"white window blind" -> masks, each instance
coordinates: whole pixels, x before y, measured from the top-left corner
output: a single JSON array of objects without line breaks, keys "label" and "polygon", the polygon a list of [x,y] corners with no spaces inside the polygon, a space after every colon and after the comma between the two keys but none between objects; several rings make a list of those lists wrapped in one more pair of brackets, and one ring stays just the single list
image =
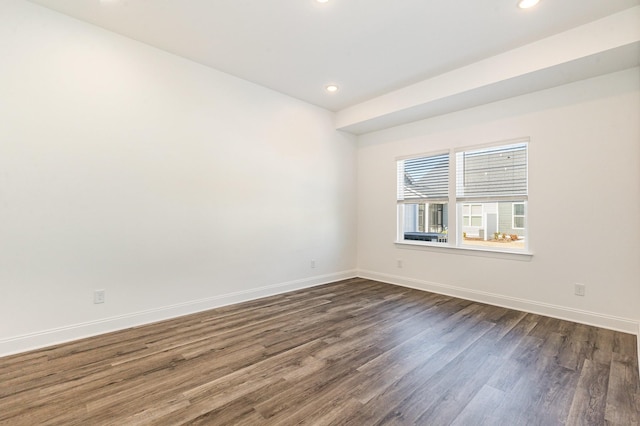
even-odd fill
[{"label": "white window blind", "polygon": [[434,155],[401,160],[397,161],[398,175],[398,188],[397,197],[398,203],[413,203],[443,201],[448,201],[449,171],[449,154]]},{"label": "white window blind", "polygon": [[501,201],[514,200],[523,201],[527,199],[528,191],[527,166],[527,142],[456,152],[456,197],[458,201]]}]

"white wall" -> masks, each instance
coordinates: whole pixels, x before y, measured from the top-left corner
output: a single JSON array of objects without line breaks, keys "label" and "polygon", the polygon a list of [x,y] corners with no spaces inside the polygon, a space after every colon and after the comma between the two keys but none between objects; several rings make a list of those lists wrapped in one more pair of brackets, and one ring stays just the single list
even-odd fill
[{"label": "white wall", "polygon": [[[358,175],[358,254],[360,275],[395,283],[455,295],[636,333],[640,308],[640,69],[628,70],[382,131],[361,136],[359,140]],[[396,172],[395,157],[510,139],[530,136],[529,213],[530,247],[534,254],[532,258],[480,257],[452,250],[414,249],[394,245],[396,229]],[[573,295],[574,283],[586,283],[586,297]],[[403,268],[397,268],[397,259],[403,259]]]},{"label": "white wall", "polygon": [[[55,13],[21,0],[4,0],[0,5],[0,355],[223,304],[353,276],[356,262],[355,138],[334,130],[332,113]],[[93,305],[93,289],[106,289],[106,304]],[[316,269],[310,268],[310,259],[316,260]]]}]

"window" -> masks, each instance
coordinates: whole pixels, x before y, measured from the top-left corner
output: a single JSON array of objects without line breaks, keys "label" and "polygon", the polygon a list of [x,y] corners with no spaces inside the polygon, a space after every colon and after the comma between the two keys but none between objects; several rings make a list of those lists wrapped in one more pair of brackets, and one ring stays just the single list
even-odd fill
[{"label": "window", "polygon": [[[528,196],[528,141],[460,150],[444,153],[402,159],[398,160],[398,239],[402,241],[418,241],[436,243],[445,243],[450,246],[481,248],[492,250],[521,251],[525,249],[527,241],[526,216]],[[449,179],[451,166],[455,166],[454,180]]]},{"label": "window", "polygon": [[483,206],[476,204],[463,204],[463,226],[472,227],[482,227],[482,218]]},{"label": "window", "polygon": [[485,247],[504,250],[522,250],[526,248],[525,233],[525,206],[528,194],[527,142],[521,142],[512,144],[460,150],[455,153],[456,160],[456,203],[461,206],[462,213],[460,246]]},{"label": "window", "polygon": [[512,229],[525,229],[525,215],[524,210],[525,206],[524,203],[512,203],[512,216],[513,220]]},{"label": "window", "polygon": [[449,153],[435,155],[412,158],[398,161],[398,194],[397,199],[399,211],[399,233],[402,240],[426,241],[430,242],[447,243],[447,231],[448,211],[447,207],[449,187]]}]

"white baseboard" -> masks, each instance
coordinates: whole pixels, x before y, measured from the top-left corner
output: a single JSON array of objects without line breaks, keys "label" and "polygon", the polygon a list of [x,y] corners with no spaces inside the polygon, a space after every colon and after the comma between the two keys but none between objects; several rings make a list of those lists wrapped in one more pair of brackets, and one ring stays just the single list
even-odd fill
[{"label": "white baseboard", "polygon": [[84,338],[182,316],[237,303],[248,301],[291,291],[312,287],[332,282],[357,277],[356,270],[351,270],[313,277],[261,287],[163,307],[77,324],[42,331],[0,340],[0,357],[42,348]]},{"label": "white baseboard", "polygon": [[464,299],[541,315],[627,333],[636,335],[640,341],[640,323],[634,320],[554,305],[501,295],[421,280],[364,270],[359,270],[357,276],[396,285],[460,298]]}]

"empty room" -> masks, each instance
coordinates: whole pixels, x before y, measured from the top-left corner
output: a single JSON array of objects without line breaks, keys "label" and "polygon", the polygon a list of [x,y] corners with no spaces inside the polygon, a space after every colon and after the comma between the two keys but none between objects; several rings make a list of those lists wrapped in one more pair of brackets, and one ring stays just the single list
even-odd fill
[{"label": "empty room", "polygon": [[639,335],[640,331],[640,0],[219,0],[1,0],[0,5],[0,425],[621,425],[640,425]]}]

